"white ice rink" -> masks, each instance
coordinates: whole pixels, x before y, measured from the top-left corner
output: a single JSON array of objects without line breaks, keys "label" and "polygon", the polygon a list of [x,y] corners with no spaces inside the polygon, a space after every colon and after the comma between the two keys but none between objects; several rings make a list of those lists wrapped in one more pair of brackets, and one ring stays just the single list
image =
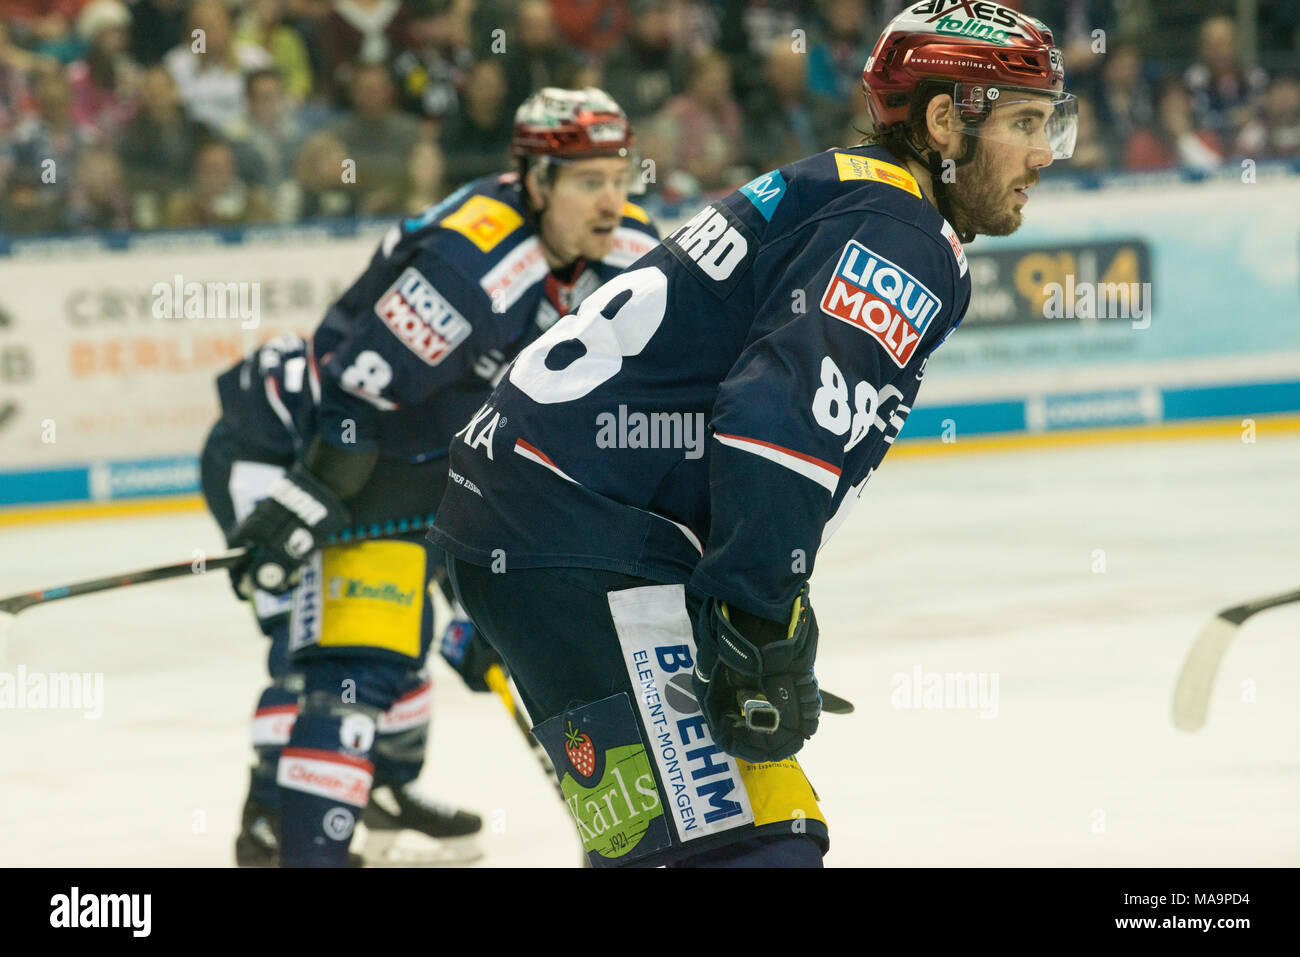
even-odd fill
[{"label": "white ice rink", "polygon": [[[891,458],[870,483],[858,508],[821,556],[811,592],[822,630],[817,674],[826,688],[857,703],[853,716],[828,716],[800,757],[823,802],[833,836],[828,865],[1300,866],[1300,603],[1265,612],[1245,626],[1224,661],[1206,728],[1194,736],[1175,731],[1169,717],[1173,681],[1193,636],[1222,607],[1300,587],[1300,435],[1272,434],[1263,420],[1254,445],[1235,437],[1014,452]],[[265,643],[219,573],[32,608],[16,621],[0,671],[103,672],[104,702],[98,720],[76,711],[0,710],[0,865],[229,865],[249,765],[248,718],[264,680]],[[485,815],[485,866],[576,866],[579,852],[567,815],[496,699],[469,693],[439,659],[435,666],[435,718],[424,790]],[[0,528],[0,595],[186,558],[195,548],[219,549],[217,530],[203,513]],[[995,708],[928,710],[891,706],[897,676],[972,671],[997,678]]]}]

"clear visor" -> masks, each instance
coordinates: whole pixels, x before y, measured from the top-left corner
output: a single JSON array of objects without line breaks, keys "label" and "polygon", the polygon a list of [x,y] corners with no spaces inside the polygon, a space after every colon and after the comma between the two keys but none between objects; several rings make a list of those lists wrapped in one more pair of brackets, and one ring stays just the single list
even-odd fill
[{"label": "clear visor", "polygon": [[1078,101],[1074,95],[1067,93],[1050,93],[1014,87],[963,83],[957,85],[957,103],[965,134],[1025,148],[1047,150],[1055,161],[1072,157],[1077,137]]},{"label": "clear visor", "polygon": [[[622,148],[617,155],[578,157],[543,157],[542,162],[567,168],[579,174],[575,178],[575,186],[585,192],[598,193],[605,189],[611,181],[616,189],[631,195],[641,195],[645,193],[648,179],[644,172],[640,154],[636,149]],[[607,161],[623,159],[626,165],[621,165]],[[605,162],[594,163],[589,160],[601,160]]]}]

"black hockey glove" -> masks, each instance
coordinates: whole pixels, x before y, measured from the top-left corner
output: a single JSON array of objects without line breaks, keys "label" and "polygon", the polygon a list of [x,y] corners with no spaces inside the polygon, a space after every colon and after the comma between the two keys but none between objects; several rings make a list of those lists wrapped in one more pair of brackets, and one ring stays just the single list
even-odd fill
[{"label": "black hockey glove", "polygon": [[[726,752],[751,763],[780,760],[794,755],[817,729],[822,703],[813,669],[818,632],[805,584],[793,604],[791,620],[782,637],[782,626],[743,614],[732,614],[727,605],[712,597],[706,600],[695,622],[697,657],[692,686],[717,744]],[[748,637],[735,626],[740,623],[751,632]]]},{"label": "black hockey glove", "polygon": [[232,545],[248,547],[248,553],[242,561],[231,567],[231,576],[237,591],[247,599],[256,587],[274,594],[286,592],[296,584],[298,569],[311,553],[321,547],[329,537],[343,530],[350,522],[349,513],[340,498],[318,478],[300,464],[275,481],[268,494],[238,527],[232,537]]},{"label": "black hockey glove", "polygon": [[467,614],[456,604],[453,608],[453,619],[444,631],[438,651],[451,667],[457,672],[472,691],[485,692],[490,690],[486,680],[486,673],[493,664],[502,665],[503,661],[470,620]]}]

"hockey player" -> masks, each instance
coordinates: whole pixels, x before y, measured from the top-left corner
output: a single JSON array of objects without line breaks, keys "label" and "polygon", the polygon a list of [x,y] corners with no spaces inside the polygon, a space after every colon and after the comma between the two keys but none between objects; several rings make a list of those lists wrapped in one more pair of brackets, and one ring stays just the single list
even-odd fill
[{"label": "hockey player", "polygon": [[[321,386],[312,343],[288,334],[265,343],[216,380],[223,415],[210,432],[201,455],[202,490],[210,510],[229,540],[271,485],[293,466],[313,437]],[[380,720],[375,745],[377,782],[363,817],[370,835],[363,850],[371,863],[462,863],[480,854],[471,836],[482,827],[478,815],[423,800],[408,784],[419,775],[427,742],[432,688],[423,672],[415,674],[409,691]],[[270,640],[267,662],[271,683],[259,697],[251,728],[256,756],[235,849],[237,865],[247,867],[276,866],[279,858],[277,764],[297,714],[303,675],[290,664],[288,650],[290,595],[254,590],[251,603],[260,628]],[[472,688],[492,661],[481,649],[482,640],[464,630],[470,659],[482,670],[462,674]],[[417,528],[429,521],[426,515],[408,523]],[[363,857],[350,853],[349,862],[359,867]]]},{"label": "hockey player", "polygon": [[793,755],[818,728],[821,700],[813,670],[818,634],[807,585],[819,546],[839,525],[902,428],[919,388],[927,358],[960,322],[971,294],[963,240],[1013,231],[1039,170],[1073,151],[1074,101],[1063,89],[1062,59],[1045,24],[995,4],[929,0],[909,7],[887,26],[865,67],[864,89],[876,128],[869,145],[821,153],[765,174],[703,210],[526,349],[451,450],[451,478],[430,538],[448,552],[448,571],[461,603],[507,663],[552,760],[592,864],[819,865],[830,839],[814,793]]},{"label": "hockey player", "polygon": [[[232,544],[249,546],[248,559],[231,571],[242,594],[251,595],[273,639],[270,662],[274,683],[263,696],[253,727],[259,753],[240,845],[278,845],[283,865],[342,866],[360,813],[371,835],[402,826],[437,838],[479,829],[478,817],[424,803],[409,786],[420,772],[428,719],[428,679],[419,671],[433,629],[429,586],[442,575],[441,553],[422,539],[447,479],[446,450],[513,356],[602,283],[658,243],[653,225],[626,197],[634,178],[631,129],[619,106],[600,90],[567,91],[547,88],[526,101],[517,112],[512,148],[519,170],[475,181],[389,232],[365,273],[330,309],[310,343],[272,343],[222,378],[223,419],[204,453],[205,488],[230,490],[232,507],[222,521]],[[472,687],[484,691],[483,671],[494,659],[463,615],[448,628],[441,650]],[[273,455],[252,453],[239,441],[273,431],[277,422],[284,435]]]}]

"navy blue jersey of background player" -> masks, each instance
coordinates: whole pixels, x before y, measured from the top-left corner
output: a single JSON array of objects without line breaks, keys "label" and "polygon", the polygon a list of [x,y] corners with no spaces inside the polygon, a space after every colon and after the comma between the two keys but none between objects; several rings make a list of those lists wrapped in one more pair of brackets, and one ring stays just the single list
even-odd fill
[{"label": "navy blue jersey of background player", "polygon": [[682,582],[765,618],[783,621],[820,545],[839,523],[898,434],[918,392],[926,358],[959,323],[971,296],[965,256],[958,238],[896,158],[878,147],[828,150],[765,175],[706,208],[520,354],[506,377],[456,440],[450,457],[451,477],[430,538],[449,552],[483,566],[503,557],[510,568],[565,566],[609,569],[663,582]]},{"label": "navy blue jersey of background player", "polygon": [[283,452],[303,451],[315,434],[343,450],[378,451],[380,458],[365,488],[348,502],[355,520],[362,524],[432,512],[438,503],[446,471],[444,457],[453,435],[487,397],[501,372],[514,355],[590,293],[657,243],[657,234],[644,212],[629,202],[613,235],[613,249],[603,261],[576,263],[562,276],[551,272],[516,188],[517,174],[505,173],[473,181],[418,216],[400,221],[385,237],[364,273],[329,309],[306,351],[267,365],[258,353],[222,376],[218,385],[225,420],[243,422],[242,435]]}]

